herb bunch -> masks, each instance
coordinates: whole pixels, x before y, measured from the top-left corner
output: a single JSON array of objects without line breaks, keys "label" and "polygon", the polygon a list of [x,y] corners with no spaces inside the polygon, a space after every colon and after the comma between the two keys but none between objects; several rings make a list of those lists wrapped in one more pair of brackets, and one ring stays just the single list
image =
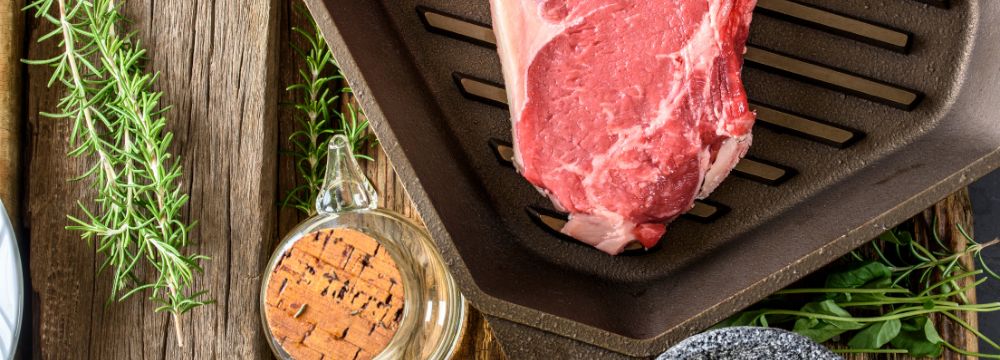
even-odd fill
[{"label": "herb bunch", "polygon": [[[968,245],[963,251],[948,251],[935,232],[932,236],[942,250],[932,250],[916,241],[910,232],[896,229],[886,232],[869,245],[876,255],[874,260],[868,260],[856,250],[841,260],[842,270],[827,275],[823,286],[812,288],[789,288],[778,292],[747,310],[724,321],[716,326],[773,326],[786,328],[821,343],[835,339],[847,340],[847,348],[833,350],[842,353],[898,353],[921,357],[939,357],[945,348],[964,355],[986,358],[1000,358],[1000,356],[969,352],[943,339],[936,330],[934,319],[946,319],[964,328],[994,348],[1000,349],[999,345],[956,315],[957,312],[983,312],[1000,311],[1000,303],[973,304],[966,298],[966,291],[991,279],[1000,279],[982,260],[981,250],[1000,242],[996,240],[981,244],[972,239],[962,228],[958,228]],[[963,265],[962,258],[978,258],[982,269],[974,270]],[[967,279],[971,281],[969,285],[960,285]]]},{"label": "herb bunch", "polygon": [[58,83],[66,88],[66,95],[58,102],[59,113],[42,113],[43,116],[70,120],[73,124],[69,142],[71,146],[70,156],[94,159],[94,165],[74,180],[88,179],[96,192],[93,208],[79,202],[85,217],[68,216],[72,223],[67,229],[78,231],[104,257],[100,270],[112,273],[111,301],[122,301],[140,293],[149,293],[149,299],[159,304],[156,312],[169,312],[172,316],[179,346],[183,346],[180,315],[210,302],[202,299],[206,292],[192,290],[194,274],[203,271],[199,263],[208,257],[184,252],[193,223],[185,222],[180,212],[189,199],[178,186],[181,168],[168,150],[173,136],[166,130],[165,107],[160,107],[161,93],[151,89],[158,75],[144,72],[145,51],[131,33],[123,33],[119,27],[128,21],[119,13],[119,7],[113,0],[36,0],[24,9],[33,11],[36,18],[44,19],[55,26],[54,30],[40,37],[39,41],[55,41],[62,51],[50,59],[24,61],[30,64],[52,66],[53,73],[48,86]]},{"label": "herb bunch", "polygon": [[[349,96],[352,92],[315,22],[309,18],[311,29],[292,28],[305,42],[308,47],[304,49],[292,44],[293,51],[303,59],[304,67],[299,69],[300,82],[287,87],[286,91],[298,93],[299,99],[291,105],[300,113],[296,118],[299,128],[288,137],[292,147],[291,151],[297,172],[304,182],[290,191],[284,199],[284,205],[295,208],[309,215],[315,215],[315,200],[320,191],[325,175],[325,161],[331,136],[343,133],[348,139],[356,158],[372,160],[369,156],[362,154],[365,146],[374,146],[376,140],[368,130],[368,119],[348,101],[344,112],[337,110],[344,96]],[[307,12],[298,7],[299,16],[309,17]]]}]

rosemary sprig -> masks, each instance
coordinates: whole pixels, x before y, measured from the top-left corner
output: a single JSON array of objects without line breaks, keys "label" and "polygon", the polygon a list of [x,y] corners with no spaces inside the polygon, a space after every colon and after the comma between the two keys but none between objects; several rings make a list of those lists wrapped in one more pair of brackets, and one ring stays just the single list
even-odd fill
[{"label": "rosemary sprig", "polygon": [[[41,113],[49,117],[73,120],[70,157],[94,157],[96,163],[76,180],[90,178],[92,187],[96,189],[95,208],[90,208],[80,201],[84,218],[68,216],[74,224],[66,229],[80,231],[81,237],[94,244],[104,258],[100,270],[113,273],[110,300],[122,301],[140,292],[148,292],[150,300],[159,303],[156,312],[169,312],[172,316],[179,346],[183,346],[180,315],[211,301],[200,300],[206,292],[192,290],[194,273],[203,271],[199,264],[206,256],[185,254],[182,250],[188,243],[188,235],[193,225],[185,222],[179,212],[189,199],[177,185],[182,169],[168,151],[173,135],[165,130],[166,120],[162,115],[167,109],[159,106],[160,93],[150,90],[158,75],[146,73],[142,67],[146,53],[130,33],[121,33],[118,28],[125,20],[113,0],[37,0],[26,6],[34,15],[55,25],[56,29],[40,37],[39,42],[58,37],[62,51],[52,59],[25,61],[30,64],[51,66],[54,70],[48,86],[58,82],[66,87],[67,93],[58,104],[60,113]],[[148,278],[139,275],[139,269],[145,267],[154,270]]]},{"label": "rosemary sprig", "polygon": [[[376,140],[368,130],[368,121],[358,109],[348,103],[346,112],[337,111],[342,95],[352,93],[351,88],[347,85],[341,72],[317,25],[301,7],[296,7],[300,16],[308,17],[311,29],[293,27],[293,31],[305,40],[308,47],[303,49],[292,44],[293,49],[304,61],[304,68],[299,69],[300,82],[287,87],[286,91],[298,93],[300,98],[293,106],[301,114],[296,120],[300,128],[291,134],[289,138],[293,148],[290,152],[294,159],[296,171],[303,180],[302,184],[289,191],[284,200],[284,206],[290,206],[312,216],[316,212],[314,202],[323,183],[325,172],[325,160],[330,139],[333,134],[346,134],[356,158],[372,160],[369,156],[363,154],[364,146],[374,146]],[[334,88],[342,83],[342,88]]]}]

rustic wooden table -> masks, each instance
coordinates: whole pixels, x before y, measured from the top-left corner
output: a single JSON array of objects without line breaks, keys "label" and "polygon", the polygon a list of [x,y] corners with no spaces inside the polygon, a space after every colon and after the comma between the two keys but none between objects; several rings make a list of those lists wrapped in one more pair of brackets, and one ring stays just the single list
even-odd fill
[{"label": "rustic wooden table", "polygon": [[[286,0],[251,0],[129,1],[123,9],[149,52],[149,69],[160,72],[158,88],[164,92],[163,104],[171,104],[169,130],[175,134],[174,150],[184,165],[183,189],[192,196],[185,215],[199,222],[192,235],[195,250],[211,257],[198,281],[217,303],[197,309],[182,319],[186,346],[178,348],[167,316],[153,313],[154,303],[138,298],[120,304],[106,305],[110,281],[104,274],[95,275],[99,261],[90,245],[64,229],[67,214],[81,215],[76,201],[90,199],[91,192],[84,183],[66,182],[86,169],[86,160],[67,158],[69,122],[38,117],[39,111],[52,111],[62,92],[44,86],[52,70],[30,66],[23,75],[16,60],[21,56],[34,59],[47,58],[57,51],[52,42],[38,44],[34,41],[51,28],[31,19],[22,27],[21,0],[0,0],[0,86],[0,142],[17,144],[23,113],[28,117],[25,145],[0,147],[0,196],[8,204],[23,197],[21,216],[30,242],[34,356],[44,358],[100,359],[165,358],[270,358],[270,351],[263,339],[257,303],[261,271],[279,237],[302,219],[302,215],[278,205],[284,193],[295,186],[294,166],[283,150],[295,124],[293,111],[283,104],[293,99],[283,89],[295,80],[300,63],[289,46],[299,41],[289,29],[306,24]],[[417,216],[383,152],[374,147],[366,171],[380,192],[382,205],[416,220]],[[500,359],[505,358],[482,316],[472,311],[457,359]],[[967,195],[962,191],[931,210],[951,222],[969,223]],[[954,329],[943,329],[951,341],[975,347],[974,338]],[[20,51],[22,28],[29,44],[23,55]],[[23,193],[15,188],[18,178],[25,179]],[[24,99],[18,80],[24,78]]]}]

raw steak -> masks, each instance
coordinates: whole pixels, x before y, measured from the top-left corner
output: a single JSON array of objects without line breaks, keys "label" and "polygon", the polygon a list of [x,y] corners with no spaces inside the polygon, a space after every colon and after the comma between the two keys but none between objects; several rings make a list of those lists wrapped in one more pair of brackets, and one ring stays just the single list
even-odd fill
[{"label": "raw steak", "polygon": [[739,73],[755,0],[490,0],[512,115],[516,165],[523,176],[571,217],[562,232],[611,254],[620,253],[630,242],[637,241],[647,248],[656,244],[665,232],[666,224],[691,208],[696,198],[704,198],[718,186],[749,148],[754,115],[749,109]]}]

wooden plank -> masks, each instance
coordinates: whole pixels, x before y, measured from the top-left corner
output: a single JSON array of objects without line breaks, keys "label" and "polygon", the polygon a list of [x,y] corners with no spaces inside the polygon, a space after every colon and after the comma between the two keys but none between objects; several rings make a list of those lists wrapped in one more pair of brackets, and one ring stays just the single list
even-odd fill
[{"label": "wooden plank", "polygon": [[[95,300],[94,291],[95,259],[93,249],[75,235],[62,229],[67,225],[66,214],[82,216],[75,202],[89,194],[84,184],[68,182],[64,179],[76,176],[86,169],[84,162],[67,159],[69,123],[38,116],[39,111],[53,111],[62,91],[46,88],[45,83],[51,73],[50,69],[32,66],[27,69],[27,83],[26,110],[30,132],[27,152],[32,155],[27,164],[28,177],[35,179],[24,184],[27,191],[25,226],[29,228],[30,276],[37,303],[33,310],[37,311],[33,325],[37,337],[34,342],[41,358],[69,357],[71,353],[86,356],[90,348],[92,319],[99,314],[92,314],[94,303],[101,304],[107,295]],[[47,22],[29,21],[26,30],[30,35],[31,45],[24,56],[34,59],[50,58],[59,51],[52,43],[36,44],[37,37],[53,29]],[[134,313],[137,301],[117,307],[123,313]],[[133,323],[140,323],[138,317],[132,317]]]},{"label": "wooden plank", "polygon": [[[185,174],[180,186],[191,195],[186,217],[200,222],[192,233],[192,250],[211,257],[197,283],[218,303],[194,310],[182,319],[186,347],[178,347],[166,315],[151,313],[155,305],[138,297],[121,304],[105,306],[110,281],[104,276],[94,279],[96,260],[92,248],[65,229],[67,214],[81,215],[74,202],[92,197],[85,184],[64,181],[81,173],[87,161],[65,158],[68,122],[37,117],[38,111],[52,111],[61,91],[43,87],[51,70],[33,66],[29,73],[28,115],[32,126],[30,172],[33,179],[28,196],[31,230],[32,275],[40,303],[37,337],[41,358],[213,358],[217,357],[250,358],[271,356],[261,334],[258,311],[259,274],[275,239],[275,176],[277,84],[276,77],[278,0],[169,1],[135,0],[128,2],[125,12],[150,54],[149,70],[162,72],[157,88],[165,92],[161,103],[175,106],[169,113],[169,130],[175,134],[173,153],[183,160]],[[27,56],[41,59],[54,53],[54,43],[32,44]],[[51,27],[33,21],[30,31],[33,40]]]},{"label": "wooden plank", "polygon": [[[293,158],[290,153],[294,147],[289,140],[290,135],[301,127],[296,119],[300,117],[300,112],[291,106],[301,98],[300,94],[284,90],[289,86],[303,81],[297,70],[305,68],[304,60],[293,49],[293,45],[304,50],[308,45],[299,34],[293,32],[292,27],[298,27],[304,29],[310,29],[308,18],[301,12],[294,9],[299,3],[295,1],[283,1],[281,6],[283,7],[279,27],[279,84],[279,96],[281,104],[278,110],[278,118],[279,146],[281,150],[278,154],[278,198],[283,201],[289,191],[302,183],[300,178],[297,174]],[[283,236],[307,217],[296,209],[288,207],[279,207],[278,216],[278,236]]]},{"label": "wooden plank", "polygon": [[467,316],[467,321],[465,330],[460,344],[453,356],[454,359],[497,360],[506,360],[507,358],[492,330],[482,314],[470,307]]},{"label": "wooden plank", "polygon": [[[967,188],[963,188],[912,219],[916,238],[926,243],[933,249],[941,247],[932,239],[931,231],[935,231],[940,237],[944,245],[955,251],[965,250],[966,246],[966,241],[956,226],[961,226],[970,236],[974,236],[973,231],[973,211]],[[978,350],[978,340],[976,336],[952,321],[941,316],[937,316],[934,320],[938,325],[938,329],[944,338],[961,348],[974,352]],[[978,317],[975,313],[967,312],[960,312],[956,314],[963,320],[973,326],[978,326]],[[941,359],[949,360],[970,358],[947,350]],[[963,257],[961,261],[963,266],[969,269],[974,268],[975,262],[971,257]],[[965,293],[970,302],[975,303],[976,299],[975,287]],[[958,281],[959,286],[965,287],[971,285],[973,281],[970,277]]]},{"label": "wooden plank", "polygon": [[9,213],[10,218],[13,224],[18,224],[20,195],[18,186],[20,174],[19,170],[21,149],[20,144],[22,127],[21,108],[21,85],[22,67],[20,62],[22,46],[23,17],[19,9],[23,6],[22,0],[0,0],[0,145],[0,198]]}]

